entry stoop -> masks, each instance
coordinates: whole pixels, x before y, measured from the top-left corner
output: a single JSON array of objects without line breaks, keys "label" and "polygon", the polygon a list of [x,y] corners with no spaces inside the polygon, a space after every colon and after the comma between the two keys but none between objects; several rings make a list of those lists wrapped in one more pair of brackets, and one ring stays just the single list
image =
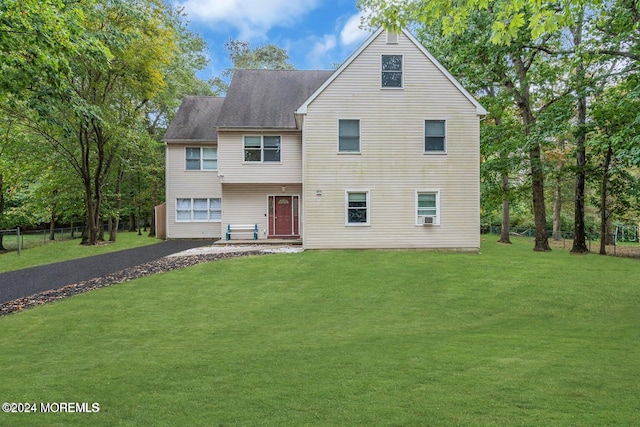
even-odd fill
[{"label": "entry stoop", "polygon": [[290,245],[302,245],[302,239],[298,238],[291,239],[260,239],[256,240],[252,239],[233,239],[229,240],[221,239],[215,242],[214,245],[219,245],[223,246],[228,245],[271,245],[275,246]]}]

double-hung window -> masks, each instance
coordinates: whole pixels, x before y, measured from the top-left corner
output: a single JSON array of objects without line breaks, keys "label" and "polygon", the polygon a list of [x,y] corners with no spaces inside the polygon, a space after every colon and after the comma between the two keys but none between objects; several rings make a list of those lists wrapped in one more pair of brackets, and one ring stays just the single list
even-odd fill
[{"label": "double-hung window", "polygon": [[435,225],[439,224],[440,213],[439,215],[440,207],[440,196],[439,191],[416,191],[416,222],[418,225],[431,224]]},{"label": "double-hung window", "polygon": [[346,225],[369,225],[370,217],[370,208],[369,191],[346,191]]},{"label": "double-hung window", "polygon": [[382,88],[403,88],[403,55],[382,55],[381,68],[381,84]]},{"label": "double-hung window", "polygon": [[221,198],[178,198],[176,201],[176,220],[179,222],[198,222],[221,221]]},{"label": "double-hung window", "polygon": [[339,120],[338,123],[338,151],[342,153],[360,153],[360,120]]},{"label": "double-hung window", "polygon": [[446,153],[446,120],[425,120],[425,130],[424,153]]},{"label": "double-hung window", "polygon": [[253,162],[258,163],[277,162],[281,162],[281,136],[276,136],[265,135],[261,136],[244,136],[244,162]]},{"label": "double-hung window", "polygon": [[185,164],[186,170],[217,170],[217,147],[186,147],[185,152]]}]

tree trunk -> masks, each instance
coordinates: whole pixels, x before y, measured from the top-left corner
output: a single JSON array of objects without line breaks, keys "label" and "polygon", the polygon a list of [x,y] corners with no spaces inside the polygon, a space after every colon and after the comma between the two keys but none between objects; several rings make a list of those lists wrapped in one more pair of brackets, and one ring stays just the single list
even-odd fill
[{"label": "tree trunk", "polygon": [[[571,253],[578,254],[583,254],[589,252],[586,242],[585,217],[585,192],[586,170],[586,152],[585,147],[586,137],[584,129],[586,122],[587,102],[584,90],[585,69],[583,63],[579,61],[576,68],[576,77],[578,82],[577,121],[578,132],[576,142],[576,163],[577,167],[575,191],[574,224],[574,239]],[[574,45],[576,47],[580,46],[581,42],[584,11],[583,11],[575,28],[572,29]]]},{"label": "tree trunk", "polygon": [[[56,215],[56,211],[57,209],[55,200],[54,199],[51,209],[50,223],[49,232],[49,238],[50,242],[55,240],[55,235]],[[53,193],[54,198],[55,198],[57,194],[57,190],[54,190]]]},{"label": "tree trunk", "polygon": [[558,177],[555,190],[554,207],[553,233],[553,239],[557,241],[562,240],[562,229],[561,214],[562,204],[561,185],[560,178]]},{"label": "tree trunk", "polygon": [[135,232],[137,231],[136,224],[136,220],[135,215],[133,211],[131,211],[129,217],[129,231],[131,232]]},{"label": "tree trunk", "polygon": [[116,216],[111,216],[110,219],[109,240],[111,242],[116,242],[117,236],[117,231],[119,227],[119,218],[116,214]]},{"label": "tree trunk", "polygon": [[584,142],[584,138],[579,137],[577,141],[576,154],[577,167],[575,191],[574,226],[574,239],[571,253],[581,254],[588,253],[588,248],[586,244],[585,215],[585,188],[586,174],[585,170],[586,160],[586,156]]},{"label": "tree trunk", "polygon": [[[104,240],[104,228],[101,221],[101,213],[103,192],[102,191],[117,149],[117,145],[112,148],[111,154],[106,155],[105,148],[107,147],[108,139],[105,135],[100,123],[95,119],[91,119],[87,125],[82,127],[79,135],[82,149],[82,174],[85,187],[88,216],[89,237],[86,244],[95,245],[100,240]],[[95,164],[91,163],[92,152],[95,159]]]},{"label": "tree trunk", "polygon": [[95,245],[97,241],[97,230],[96,225],[94,219],[94,204],[93,197],[90,180],[84,179],[85,193],[85,201],[87,210],[86,225],[85,231],[83,234],[81,244],[88,245]]},{"label": "tree trunk", "polygon": [[600,229],[600,249],[599,253],[602,255],[606,255],[607,234],[607,208],[608,192],[609,170],[613,151],[610,143],[607,150],[603,167],[603,175],[601,189],[601,195],[600,222],[601,220]]},{"label": "tree trunk", "polygon": [[89,129],[85,126],[81,126],[78,133],[78,139],[81,150],[81,175],[85,191],[86,216],[86,228],[81,240],[81,244],[86,245],[94,245],[97,243],[98,233],[95,217],[96,204],[94,201],[94,197],[92,185],[91,164],[91,143]]},{"label": "tree trunk", "polygon": [[107,220],[107,230],[109,234],[109,241],[113,241],[111,239],[113,235],[114,231],[113,233],[114,218],[113,215],[110,215]]},{"label": "tree trunk", "polygon": [[532,194],[535,225],[535,242],[534,251],[551,251],[548,241],[547,233],[546,212],[544,190],[544,176],[542,168],[541,153],[540,145],[536,143],[535,147],[529,151],[529,155],[531,166],[532,188]]},{"label": "tree trunk", "polygon": [[55,227],[56,221],[55,216],[55,212],[56,211],[52,210],[51,215],[49,230],[49,239],[50,241],[54,241],[55,239]]},{"label": "tree trunk", "polygon": [[[498,243],[511,244],[510,237],[510,213],[509,190],[509,176],[507,171],[503,171],[501,175],[502,205],[501,232]],[[500,158],[503,162],[503,166],[507,162],[508,154],[502,151],[500,153]],[[501,117],[495,117],[494,121],[497,127],[502,123]],[[490,96],[496,96],[492,91]]]},{"label": "tree trunk", "polygon": [[502,178],[502,209],[501,232],[500,239],[497,241],[500,243],[511,244],[510,237],[510,208],[508,195],[509,189],[509,178],[507,173],[503,173]]},{"label": "tree trunk", "polygon": [[116,190],[116,216],[112,217],[113,225],[110,231],[109,241],[114,242],[116,241],[117,232],[119,227],[120,213],[122,201],[121,192],[121,187],[124,176],[124,172],[121,170],[119,170],[117,175]]},{"label": "tree trunk", "polygon": [[[0,171],[0,220],[4,215],[4,206],[5,200],[4,202],[3,183],[3,175]],[[3,245],[3,235],[4,234],[0,233],[0,252],[5,252],[6,250]]]},{"label": "tree trunk", "polygon": [[522,59],[514,55],[512,58],[518,77],[520,89],[516,90],[514,85],[509,81],[506,86],[513,91],[516,97],[517,103],[524,129],[525,136],[528,144],[532,144],[529,149],[529,155],[532,184],[532,196],[535,226],[535,240],[534,251],[550,251],[547,234],[546,213],[544,191],[544,174],[542,166],[541,147],[537,141],[531,142],[529,138],[531,134],[531,128],[535,122],[535,118],[531,106],[531,96],[530,89],[527,78],[528,69]]},{"label": "tree trunk", "polygon": [[611,198],[608,198],[607,202],[608,202],[606,213],[607,220],[606,223],[606,235],[607,245],[613,245],[616,243],[614,238],[613,229],[613,223],[611,220],[610,210]]}]

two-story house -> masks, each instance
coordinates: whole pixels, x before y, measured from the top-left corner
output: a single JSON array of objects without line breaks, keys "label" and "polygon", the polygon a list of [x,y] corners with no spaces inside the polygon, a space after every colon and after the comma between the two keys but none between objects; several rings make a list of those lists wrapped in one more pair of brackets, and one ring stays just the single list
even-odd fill
[{"label": "two-story house", "polygon": [[236,70],[225,98],[187,96],[166,133],[167,238],[224,238],[229,226],[256,224],[258,239],[281,238],[300,238],[305,248],[433,248],[477,251],[480,243],[479,121],[487,112],[435,58],[407,30],[395,35],[379,29],[335,71],[261,70]]}]

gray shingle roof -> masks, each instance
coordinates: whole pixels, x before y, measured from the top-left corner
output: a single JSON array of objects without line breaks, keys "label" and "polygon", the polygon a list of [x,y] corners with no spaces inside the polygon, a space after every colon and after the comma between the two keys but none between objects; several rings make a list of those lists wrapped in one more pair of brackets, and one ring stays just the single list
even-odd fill
[{"label": "gray shingle roof", "polygon": [[187,96],[183,101],[168,128],[163,140],[168,142],[173,141],[205,140],[210,141],[217,141],[217,137],[216,124],[224,102],[224,98],[218,97],[196,96]]},{"label": "gray shingle roof", "polygon": [[224,105],[218,119],[218,126],[222,128],[259,128],[296,129],[294,112],[333,74],[333,71],[281,70],[236,70],[225,99]]}]

